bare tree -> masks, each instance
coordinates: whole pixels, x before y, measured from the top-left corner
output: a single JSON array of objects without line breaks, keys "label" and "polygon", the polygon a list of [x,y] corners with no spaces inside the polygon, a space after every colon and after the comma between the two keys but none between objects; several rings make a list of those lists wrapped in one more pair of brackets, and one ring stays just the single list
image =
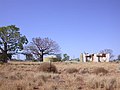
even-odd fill
[{"label": "bare tree", "polygon": [[53,54],[59,51],[59,47],[57,43],[54,41],[48,38],[44,38],[36,37],[38,38],[33,38],[31,43],[26,47],[27,51],[31,52],[31,53],[35,55],[33,56],[37,56],[35,57],[41,61],[43,61],[43,56],[47,54]]},{"label": "bare tree", "polygon": [[101,50],[100,53],[107,54],[111,55],[110,56],[110,60],[112,60],[114,56],[113,54],[113,50],[109,49],[103,49],[105,50]]}]

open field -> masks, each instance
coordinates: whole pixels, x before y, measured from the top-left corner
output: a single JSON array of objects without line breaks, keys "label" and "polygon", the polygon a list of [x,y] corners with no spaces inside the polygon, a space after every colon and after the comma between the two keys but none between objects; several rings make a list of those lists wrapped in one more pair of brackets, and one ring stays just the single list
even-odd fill
[{"label": "open field", "polygon": [[[120,64],[118,63],[75,63],[77,62],[72,63],[68,62],[58,62],[50,64],[48,63],[40,63],[34,62],[36,63],[30,62],[10,62],[7,64],[0,64],[0,90],[120,90]],[[54,72],[49,72],[52,71]]]}]

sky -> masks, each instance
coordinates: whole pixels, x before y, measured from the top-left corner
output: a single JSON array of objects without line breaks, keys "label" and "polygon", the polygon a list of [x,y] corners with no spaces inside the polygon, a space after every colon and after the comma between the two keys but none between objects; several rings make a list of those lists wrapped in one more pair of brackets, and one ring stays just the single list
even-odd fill
[{"label": "sky", "polygon": [[113,50],[113,54],[117,57],[120,53],[120,40],[119,42],[120,36],[120,0],[0,0],[0,27],[10,25],[15,25],[20,28],[20,31],[22,35],[26,35],[27,39],[28,38],[29,42],[31,42],[32,38],[39,37],[48,37],[57,42],[61,48],[61,52],[59,52],[63,54],[66,53],[72,58],[79,58],[81,53],[85,52],[90,53],[97,53],[101,50],[106,49],[111,49]]}]

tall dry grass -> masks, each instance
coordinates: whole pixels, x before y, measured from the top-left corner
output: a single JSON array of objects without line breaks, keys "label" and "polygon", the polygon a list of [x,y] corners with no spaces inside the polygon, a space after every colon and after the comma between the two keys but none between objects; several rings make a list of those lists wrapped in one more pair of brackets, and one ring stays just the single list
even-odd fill
[{"label": "tall dry grass", "polygon": [[70,63],[60,62],[52,63],[53,68],[54,66],[53,72],[49,72],[50,68],[49,69],[49,64],[26,62],[11,62],[8,64],[0,64],[0,90],[120,90],[120,72],[119,67],[120,67],[119,63]]}]

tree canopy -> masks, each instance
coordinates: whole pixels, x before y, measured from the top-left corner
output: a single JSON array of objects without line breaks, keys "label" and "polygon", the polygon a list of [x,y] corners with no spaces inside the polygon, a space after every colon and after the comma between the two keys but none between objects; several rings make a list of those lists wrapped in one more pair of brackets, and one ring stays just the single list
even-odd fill
[{"label": "tree canopy", "polygon": [[43,61],[43,56],[47,54],[53,54],[59,51],[60,49],[59,50],[59,45],[54,41],[48,38],[44,38],[38,37],[37,38],[33,38],[31,43],[25,48],[27,50],[33,54],[35,55],[33,56],[37,56],[35,57],[41,61]]},{"label": "tree canopy", "polygon": [[63,61],[69,60],[70,56],[66,55],[68,54],[63,54]]},{"label": "tree canopy", "polygon": [[113,50],[109,49],[103,49],[105,50],[101,50],[100,53],[107,54],[111,55],[110,56],[110,60],[112,60],[114,56],[113,54]]},{"label": "tree canopy", "polygon": [[27,38],[25,37],[27,36],[22,36],[22,34],[20,34],[20,29],[14,25],[8,25],[10,26],[6,26],[0,27],[0,50],[2,54],[5,54],[3,55],[7,57],[3,59],[7,59],[8,57],[7,58],[8,54],[8,53],[15,52],[17,52],[19,50],[23,50],[23,44],[27,44],[28,42]]},{"label": "tree canopy", "polygon": [[120,60],[120,55],[118,55],[118,60]]}]

